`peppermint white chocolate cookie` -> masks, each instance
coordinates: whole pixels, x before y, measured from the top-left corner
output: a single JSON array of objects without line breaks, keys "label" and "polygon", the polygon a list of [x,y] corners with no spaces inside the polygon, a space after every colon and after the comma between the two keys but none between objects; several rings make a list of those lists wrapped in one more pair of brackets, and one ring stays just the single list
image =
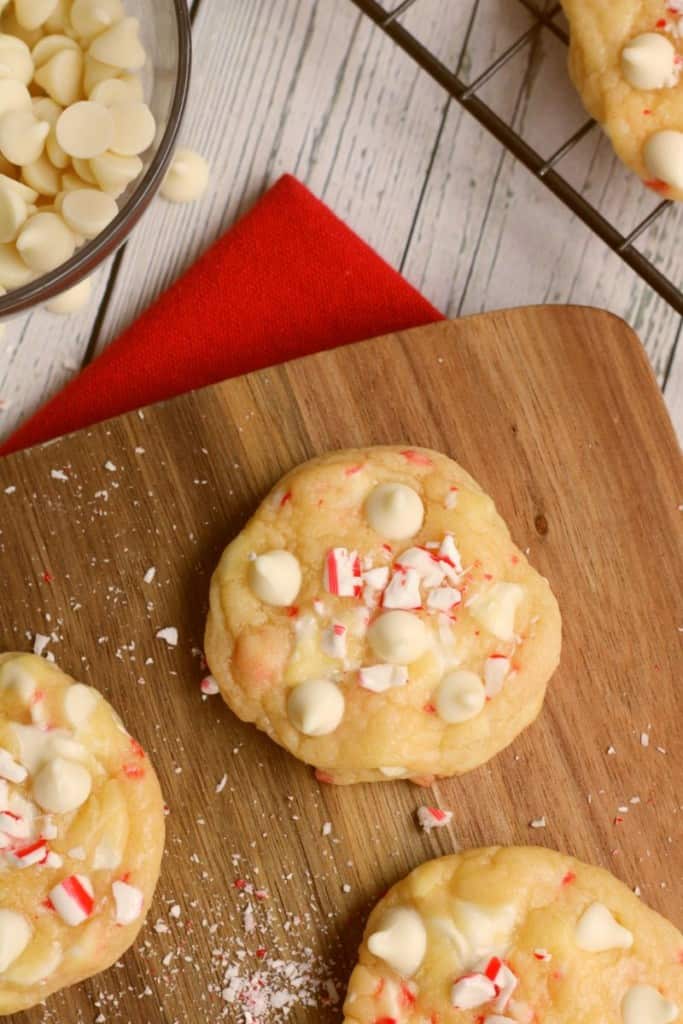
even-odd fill
[{"label": "peppermint white chocolate cookie", "polygon": [[77,683],[43,658],[24,654],[0,654],[0,1016],[28,1008],[58,990],[108,968],[132,944],[144,920],[158,878],[164,838],[164,809],[157,778],[141,746],[128,734],[111,706],[93,688]]},{"label": "peppermint white chocolate cookie", "polygon": [[405,778],[423,782],[476,768],[512,741],[539,713],[548,681],[559,660],[561,626],[558,608],[547,581],[536,573],[516,546],[492,502],[463,468],[443,454],[422,449],[383,447],[330,453],[294,469],[278,484],[223,555],[212,580],[205,648],[208,662],[225,700],[241,719],[254,723],[298,758],[316,767],[321,781],[347,783]]},{"label": "peppermint white chocolate cookie", "polygon": [[425,863],[391,889],[371,913],[344,1004],[344,1024],[535,1024],[669,1024],[683,1017],[683,935],[669,922],[657,914],[608,872],[547,849],[510,847],[473,850]]},{"label": "peppermint white chocolate cookie", "polygon": [[647,185],[667,198],[683,200],[683,86],[680,76],[683,65],[683,0],[582,0],[562,0],[571,27],[570,66],[571,76],[589,112],[602,126],[610,138],[619,157],[642,178]]}]

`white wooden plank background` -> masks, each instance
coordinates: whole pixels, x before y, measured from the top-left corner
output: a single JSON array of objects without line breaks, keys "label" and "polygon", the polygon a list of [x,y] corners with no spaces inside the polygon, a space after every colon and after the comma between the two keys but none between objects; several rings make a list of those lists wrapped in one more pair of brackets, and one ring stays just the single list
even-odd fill
[{"label": "white wooden plank background", "polygon": [[[213,164],[212,188],[200,204],[184,208],[157,201],[128,243],[101,311],[110,265],[100,269],[89,308],[67,319],[39,311],[10,325],[0,347],[0,435],[4,435],[98,352],[286,170],[297,175],[448,315],[534,302],[577,302],[607,307],[633,324],[645,345],[679,431],[683,435],[683,349],[680,318],[565,208],[352,4],[351,0],[195,0],[195,72],[181,141],[199,149]],[[586,119],[566,76],[564,46],[546,31],[485,86],[482,96],[533,145],[548,154]],[[529,14],[516,0],[416,0],[401,21],[444,62],[470,81],[533,23]],[[564,174],[624,231],[634,226],[656,201],[617,164],[600,132],[593,130],[562,164]],[[678,239],[682,215],[677,211],[655,225],[642,244],[673,279],[683,281],[683,255]]]}]

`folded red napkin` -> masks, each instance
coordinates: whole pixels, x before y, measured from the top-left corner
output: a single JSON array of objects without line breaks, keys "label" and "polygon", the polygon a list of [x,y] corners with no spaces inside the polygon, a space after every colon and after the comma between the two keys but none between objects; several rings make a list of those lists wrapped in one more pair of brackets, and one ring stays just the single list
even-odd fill
[{"label": "folded red napkin", "polygon": [[97,359],[27,421],[0,448],[0,454],[6,454],[148,404],[237,375],[306,354],[443,319],[439,312],[292,176],[285,176],[228,232]]}]

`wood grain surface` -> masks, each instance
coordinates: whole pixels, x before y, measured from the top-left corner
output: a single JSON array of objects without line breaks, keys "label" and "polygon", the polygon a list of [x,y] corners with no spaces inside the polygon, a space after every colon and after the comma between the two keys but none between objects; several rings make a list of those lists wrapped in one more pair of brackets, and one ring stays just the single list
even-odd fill
[{"label": "wood grain surface", "polygon": [[[190,97],[180,141],[203,152],[212,166],[211,185],[201,203],[180,207],[156,200],[120,255],[96,273],[91,304],[72,318],[37,310],[11,323],[0,346],[0,437],[5,435],[95,356],[226,229],[285,171],[295,174],[445,313],[453,317],[524,303],[586,303],[615,311],[636,328],[683,437],[683,350],[680,317],[516,161],[349,0],[193,0],[194,65]],[[527,140],[546,154],[585,123],[585,114],[566,73],[566,48],[545,28],[484,86],[481,96]],[[417,0],[400,15],[400,22],[449,67],[457,67],[469,83],[530,28],[534,20],[521,0]],[[621,229],[629,232],[658,202],[617,160],[608,141],[595,127],[559,166],[563,175]],[[683,277],[683,254],[680,242],[683,205],[654,224],[641,239],[642,248],[673,281]],[[549,0],[537,0],[538,10],[557,6]],[[388,11],[399,7],[399,0],[385,0]]]},{"label": "wood grain surface", "polygon": [[[282,1021],[284,1010],[244,1017],[246,992],[280,992],[295,1000],[289,1019],[298,1024],[339,1021],[333,985],[341,998],[368,910],[386,888],[422,861],[458,846],[541,843],[607,867],[680,926],[683,922],[680,663],[683,557],[679,522],[683,477],[674,435],[641,344],[621,320],[590,309],[552,307],[476,316],[352,346],[223,383],[0,461],[1,648],[30,650],[35,632],[53,635],[48,648],[67,671],[102,690],[153,756],[170,809],[164,869],[149,922],[134,948],[116,968],[12,1022],[117,1022]],[[530,561],[551,579],[564,615],[564,652],[538,722],[490,764],[425,792],[404,782],[342,788],[317,785],[310,771],[233,716],[217,697],[200,697],[200,656],[209,578],[220,552],[280,475],[302,460],[331,448],[394,442],[431,446],[458,458],[493,497]],[[452,827],[426,835],[415,827],[415,809],[426,802],[454,810]],[[178,627],[179,644],[172,648],[154,634],[167,625]],[[529,827],[544,816],[546,828]]]}]

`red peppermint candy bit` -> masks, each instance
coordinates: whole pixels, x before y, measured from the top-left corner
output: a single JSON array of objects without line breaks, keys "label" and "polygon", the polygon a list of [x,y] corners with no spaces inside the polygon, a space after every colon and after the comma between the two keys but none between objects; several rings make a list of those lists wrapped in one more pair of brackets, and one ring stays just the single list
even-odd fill
[{"label": "red peppermint candy bit", "polygon": [[428,466],[433,466],[432,460],[424,454],[413,450],[405,450],[400,453],[407,461],[417,465]]},{"label": "red peppermint candy bit", "polygon": [[43,839],[39,840],[20,849],[14,850],[12,855],[17,860],[25,867],[37,864],[43,864],[47,861],[49,850],[47,841]]},{"label": "red peppermint candy bit", "polygon": [[321,769],[316,769],[314,773],[316,780],[322,783],[327,784],[334,784],[334,779],[332,775],[325,771]]},{"label": "red peppermint candy bit", "polygon": [[244,879],[240,878],[233,881],[233,887],[239,890],[243,890],[246,889],[248,883]]},{"label": "red peppermint candy bit", "polygon": [[267,950],[263,947],[258,947],[255,953],[256,957],[260,959],[264,959],[267,954]]},{"label": "red peppermint candy bit", "polygon": [[255,889],[254,894],[255,898],[262,901],[268,899],[269,897],[267,890],[261,889]]},{"label": "red peppermint candy bit", "polygon": [[50,572],[46,570],[42,575],[42,579],[43,579],[45,583],[50,583],[54,581],[54,576]]},{"label": "red peppermint candy bit", "polygon": [[374,1024],[398,1024],[397,1018],[392,1017],[388,1017],[383,1017],[375,1019]]},{"label": "red peppermint candy bit", "polygon": [[645,108],[642,112],[644,116],[648,116],[652,115],[653,111],[650,109]]},{"label": "red peppermint candy bit", "polygon": [[436,708],[434,704],[429,702],[423,705],[423,710],[425,713],[434,714],[436,713]]},{"label": "red peppermint candy bit", "polygon": [[410,1007],[414,1005],[416,1001],[416,995],[405,982],[402,982],[400,989],[400,997],[399,995],[401,1005],[405,1007]]},{"label": "red peppermint candy bit", "polygon": [[131,748],[134,754],[139,758],[144,759],[146,756],[145,751],[137,740],[131,737],[130,742]]},{"label": "red peppermint candy bit", "polygon": [[356,474],[362,470],[364,465],[359,464],[349,467],[344,470],[346,476],[351,476]]},{"label": "red peppermint candy bit", "polygon": [[503,965],[501,960],[496,957],[492,957],[486,966],[483,972],[487,978],[495,983],[495,980],[500,970]]},{"label": "red peppermint candy bit", "polygon": [[683,949],[681,949],[678,953],[677,959],[678,963],[682,964],[683,966]]},{"label": "red peppermint candy bit", "polygon": [[284,507],[287,503],[291,501],[292,497],[291,491],[287,491],[283,496],[280,501],[280,508]]},{"label": "red peppermint candy bit", "polygon": [[562,880],[562,885],[567,886],[574,883],[576,880],[576,874],[570,869],[565,875]]},{"label": "red peppermint candy bit", "polygon": [[654,179],[650,180],[644,181],[645,186],[658,193],[663,194],[667,194],[669,190],[669,185],[665,182],[659,179]]},{"label": "red peppermint candy bit", "polygon": [[617,815],[614,819],[614,825],[618,825],[622,824],[625,820],[623,816]]},{"label": "red peppermint candy bit", "polygon": [[385,978],[380,978],[377,983],[373,995],[376,999],[381,995],[384,989],[385,985]]},{"label": "red peppermint candy bit", "polygon": [[144,776],[145,772],[143,767],[136,764],[129,763],[122,766],[122,772],[126,777],[132,780],[136,780],[140,779]]},{"label": "red peppermint candy bit", "polygon": [[294,605],[287,608],[287,615],[292,618],[298,617],[299,612],[299,607]]},{"label": "red peppermint candy bit", "polygon": [[657,28],[666,28],[667,24],[667,22],[666,18],[661,18],[657,20],[656,25]]}]

